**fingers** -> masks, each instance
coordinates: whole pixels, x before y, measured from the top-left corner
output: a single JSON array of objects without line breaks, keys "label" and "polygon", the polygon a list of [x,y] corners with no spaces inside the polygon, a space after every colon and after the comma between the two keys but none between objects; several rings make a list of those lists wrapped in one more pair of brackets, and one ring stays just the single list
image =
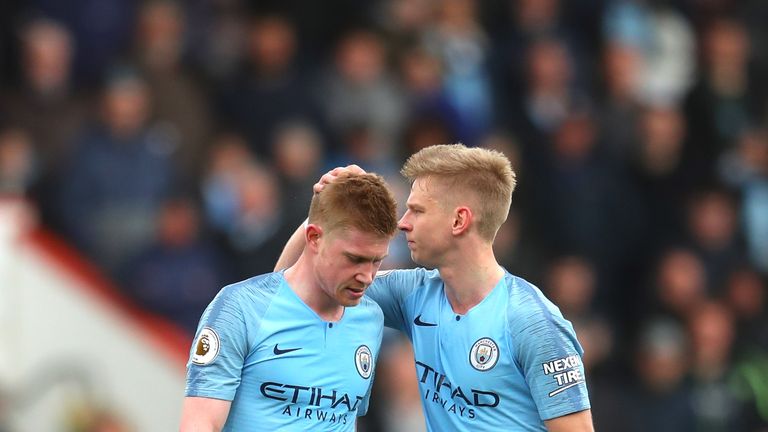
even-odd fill
[{"label": "fingers", "polygon": [[367,173],[361,167],[355,164],[351,164],[344,167],[337,167],[329,171],[326,175],[331,174],[334,178],[343,174],[348,173],[357,175]]},{"label": "fingers", "polygon": [[325,185],[333,182],[337,176],[330,171],[322,176],[318,182],[313,185],[313,193],[319,193],[323,189]]},{"label": "fingers", "polygon": [[313,193],[319,193],[325,186],[327,184],[333,183],[338,177],[346,173],[353,174],[363,174],[367,172],[356,164],[352,164],[345,167],[337,167],[329,171],[322,176],[321,177],[318,182],[313,185]]},{"label": "fingers", "polygon": [[364,174],[367,172],[366,171],[362,169],[362,168],[355,164],[351,164],[342,169],[353,174]]}]

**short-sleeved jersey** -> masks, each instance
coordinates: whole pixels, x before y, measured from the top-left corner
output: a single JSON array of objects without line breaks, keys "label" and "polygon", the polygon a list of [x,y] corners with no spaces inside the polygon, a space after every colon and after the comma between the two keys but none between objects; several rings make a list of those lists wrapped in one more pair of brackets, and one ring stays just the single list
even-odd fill
[{"label": "short-sleeved jersey", "polygon": [[373,376],[373,370],[380,346],[383,332],[383,316],[380,308],[365,296],[357,307],[346,308],[339,322],[325,322],[295,294],[281,272],[258,276],[223,288],[203,313],[187,367],[186,396],[204,397],[233,401],[223,431],[283,430],[354,431],[356,416],[366,413]]},{"label": "short-sleeved jersey", "polygon": [[415,269],[385,272],[378,276],[366,293],[383,308],[386,326],[401,330],[411,339],[414,349],[416,369],[428,431],[545,431],[544,421],[590,408],[581,357],[583,352],[572,326],[559,311],[535,286],[520,278],[507,273],[488,296],[464,315],[454,313],[444,291],[444,284],[437,271]]}]

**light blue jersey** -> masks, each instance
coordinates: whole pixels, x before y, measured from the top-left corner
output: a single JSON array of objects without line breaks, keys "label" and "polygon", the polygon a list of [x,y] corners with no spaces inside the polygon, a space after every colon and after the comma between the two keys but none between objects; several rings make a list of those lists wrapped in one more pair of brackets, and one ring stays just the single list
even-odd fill
[{"label": "light blue jersey", "polygon": [[306,431],[354,431],[356,416],[366,413],[373,377],[373,370],[380,346],[383,332],[383,317],[380,307],[365,297],[357,307],[346,308],[340,321],[332,323],[324,321],[296,295],[280,272],[258,276],[222,289],[203,314],[190,355],[185,395],[233,401],[223,431]]},{"label": "light blue jersey", "polygon": [[505,272],[505,276],[484,300],[464,315],[454,313],[444,292],[444,284],[437,271],[415,269],[386,272],[377,277],[366,293],[382,307],[386,325],[404,331],[413,343],[417,377],[429,431],[545,431],[544,421],[590,408],[581,357],[583,352],[571,324],[563,318],[558,309],[534,286],[522,279]]}]

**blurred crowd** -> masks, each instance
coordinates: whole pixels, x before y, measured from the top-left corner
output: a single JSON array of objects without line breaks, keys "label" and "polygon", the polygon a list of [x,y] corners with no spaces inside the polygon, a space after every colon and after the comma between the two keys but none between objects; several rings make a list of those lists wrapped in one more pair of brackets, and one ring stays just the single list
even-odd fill
[{"label": "blurred crowd", "polygon": [[[574,324],[584,349],[596,428],[603,431],[768,431],[768,93],[768,2],[756,0],[334,0],[319,1],[173,0],[10,0],[0,4],[0,196],[24,196],[36,205],[42,223],[65,238],[107,274],[137,303],[194,332],[201,311],[223,285],[271,270],[286,240],[306,215],[314,181],[327,169],[352,162],[386,177],[403,203],[409,189],[397,173],[406,156],[427,145],[458,142],[497,149],[511,157],[519,182],[508,221],[496,238],[496,252],[506,269],[537,284]],[[423,431],[410,348],[397,334],[388,335],[370,415],[360,422],[365,431]],[[400,237],[393,245],[386,267],[413,266]]]}]

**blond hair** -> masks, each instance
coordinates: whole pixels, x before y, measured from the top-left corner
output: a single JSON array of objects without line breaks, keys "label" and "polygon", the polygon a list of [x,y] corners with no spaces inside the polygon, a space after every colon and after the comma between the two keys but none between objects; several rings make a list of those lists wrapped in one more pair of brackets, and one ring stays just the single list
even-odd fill
[{"label": "blond hair", "polygon": [[481,148],[469,148],[461,144],[436,145],[425,148],[410,156],[400,171],[410,182],[414,182],[417,178],[434,177],[446,187],[445,195],[460,198],[469,196],[476,199],[473,205],[477,219],[477,229],[480,236],[489,241],[493,240],[499,228],[507,218],[511,202],[511,197],[516,184],[516,176],[507,157],[499,151]]},{"label": "blond hair", "polygon": [[309,222],[320,225],[327,233],[340,229],[354,229],[384,237],[392,237],[397,229],[397,217],[396,200],[381,176],[372,173],[358,174],[347,174],[339,176],[334,182],[327,184],[321,192],[314,195],[311,202],[309,213]]}]

